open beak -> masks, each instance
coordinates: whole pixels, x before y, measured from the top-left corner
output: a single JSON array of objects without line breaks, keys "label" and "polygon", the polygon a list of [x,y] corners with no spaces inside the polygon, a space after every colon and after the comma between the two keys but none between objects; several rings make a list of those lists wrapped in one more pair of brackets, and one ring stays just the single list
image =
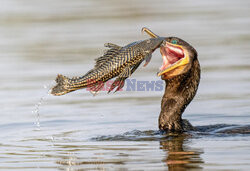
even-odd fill
[{"label": "open beak", "polygon": [[[167,42],[165,44],[161,46],[160,51],[162,55],[163,61],[163,63],[161,67],[160,66],[160,71],[158,74],[158,76],[164,75],[168,75],[169,73],[173,75],[173,74],[174,71],[179,69],[183,70],[184,66],[188,64],[190,60],[189,56],[187,51],[183,46],[174,44]],[[176,71],[179,73],[174,74],[174,75],[178,75],[181,71]]]}]

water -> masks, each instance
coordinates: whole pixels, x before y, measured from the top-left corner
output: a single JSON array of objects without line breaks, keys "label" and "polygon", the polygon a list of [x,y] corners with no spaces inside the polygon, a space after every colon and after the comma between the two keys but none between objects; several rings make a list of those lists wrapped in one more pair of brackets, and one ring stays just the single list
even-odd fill
[{"label": "water", "polygon": [[[166,36],[177,36],[189,42],[197,49],[202,69],[202,80],[197,95],[185,112],[183,116],[195,126],[223,124],[231,124],[245,125],[250,123],[250,95],[249,91],[250,83],[250,51],[249,47],[250,37],[249,1],[242,0],[236,1],[230,0],[212,1],[173,1],[157,0],[153,2],[146,0],[109,1],[85,0],[66,1],[62,0],[47,1],[15,0],[11,1],[3,0],[0,7],[0,76],[1,114],[0,127],[0,169],[5,170],[11,169],[32,170],[36,169],[47,170],[158,170],[196,169],[217,170],[249,170],[250,166],[249,144],[250,136],[234,134],[232,135],[207,133],[184,135],[162,135],[157,132],[157,120],[160,110],[160,102],[163,91],[136,91],[112,93],[108,95],[103,91],[94,97],[88,92],[83,90],[60,97],[46,96],[46,90],[42,87],[51,83],[58,73],[70,76],[80,76],[93,67],[95,58],[99,57],[105,49],[102,44],[110,42],[120,45],[125,45],[134,41],[149,38],[139,32],[144,25],[159,35]],[[159,80],[156,75],[162,61],[159,51],[153,54],[151,62],[146,68],[141,67],[133,74],[132,78],[143,81]],[[34,114],[41,97],[45,99]],[[33,123],[40,123],[38,127]]]}]

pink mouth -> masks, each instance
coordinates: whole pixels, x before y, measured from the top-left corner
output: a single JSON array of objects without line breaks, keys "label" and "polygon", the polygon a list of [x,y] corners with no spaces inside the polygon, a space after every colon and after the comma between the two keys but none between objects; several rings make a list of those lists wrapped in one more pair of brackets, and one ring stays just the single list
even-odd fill
[{"label": "pink mouth", "polygon": [[160,71],[162,71],[169,67],[170,66],[174,64],[178,61],[185,57],[184,52],[185,51],[181,48],[176,46],[171,45],[170,43],[166,43],[166,45],[161,47],[160,50],[160,51],[162,55],[163,63],[161,67],[160,66]]}]

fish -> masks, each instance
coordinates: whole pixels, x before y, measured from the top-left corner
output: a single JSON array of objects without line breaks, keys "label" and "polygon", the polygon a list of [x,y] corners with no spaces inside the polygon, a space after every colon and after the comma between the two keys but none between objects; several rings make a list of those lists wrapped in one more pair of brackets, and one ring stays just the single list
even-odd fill
[{"label": "fish", "polygon": [[150,61],[153,53],[156,49],[160,47],[164,40],[164,38],[158,36],[153,33],[148,29],[144,27],[141,31],[147,33],[152,37],[145,40],[136,41],[129,44],[123,47],[112,43],[106,43],[103,45],[109,49],[100,57],[96,59],[96,62],[94,67],[84,75],[80,77],[69,78],[63,75],[58,74],[56,80],[55,80],[57,84],[51,89],[51,94],[57,96],[64,95],[73,91],[85,88],[90,88],[91,92],[94,94],[98,93],[104,86],[104,83],[111,79],[116,78],[114,82],[111,85],[108,93],[115,89],[115,93],[120,90],[124,87],[125,80],[133,74],[143,61],[145,61],[144,68]]}]

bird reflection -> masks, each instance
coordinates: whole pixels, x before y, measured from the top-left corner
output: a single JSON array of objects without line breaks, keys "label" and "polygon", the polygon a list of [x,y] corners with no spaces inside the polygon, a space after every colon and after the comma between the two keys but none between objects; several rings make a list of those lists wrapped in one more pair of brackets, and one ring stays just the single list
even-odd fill
[{"label": "bird reflection", "polygon": [[160,148],[167,152],[167,156],[166,157],[163,161],[167,164],[168,168],[168,170],[174,170],[174,171],[178,170],[178,171],[190,169],[201,169],[203,168],[199,165],[204,162],[199,155],[203,153],[201,149],[197,149],[189,147],[187,144],[189,141],[189,136],[184,134],[180,134],[182,135],[174,135],[167,139],[163,140],[160,141]]}]

